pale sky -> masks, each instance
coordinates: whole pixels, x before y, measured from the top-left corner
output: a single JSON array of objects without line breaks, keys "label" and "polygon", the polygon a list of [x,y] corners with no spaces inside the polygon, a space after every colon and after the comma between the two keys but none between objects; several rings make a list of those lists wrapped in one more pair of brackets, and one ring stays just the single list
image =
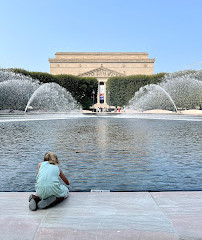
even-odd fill
[{"label": "pale sky", "polygon": [[154,73],[165,72],[172,72],[187,69],[202,69],[202,0],[96,0],[6,0],[0,0],[0,68],[21,68],[31,71],[50,72],[48,58],[54,58],[55,52],[145,52],[149,53],[149,58],[155,58]]}]

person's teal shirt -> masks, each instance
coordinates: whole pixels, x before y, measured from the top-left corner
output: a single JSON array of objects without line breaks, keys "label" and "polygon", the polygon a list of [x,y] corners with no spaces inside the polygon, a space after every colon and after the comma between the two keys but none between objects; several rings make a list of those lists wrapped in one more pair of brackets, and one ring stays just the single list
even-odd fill
[{"label": "person's teal shirt", "polygon": [[39,198],[44,199],[45,199],[51,196],[62,197],[66,197],[68,193],[68,188],[60,183],[59,179],[60,171],[59,167],[56,165],[51,164],[47,161],[43,161],[45,162],[42,162],[37,176],[37,182],[35,188],[36,186],[36,192]]}]

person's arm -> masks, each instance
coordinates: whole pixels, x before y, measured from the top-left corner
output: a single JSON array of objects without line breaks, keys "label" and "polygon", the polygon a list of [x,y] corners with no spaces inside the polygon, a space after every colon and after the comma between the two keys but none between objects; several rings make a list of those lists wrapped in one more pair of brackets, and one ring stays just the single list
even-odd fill
[{"label": "person's arm", "polygon": [[41,161],[38,165],[37,174],[37,176],[41,165]]},{"label": "person's arm", "polygon": [[60,175],[59,175],[64,182],[68,185],[70,185],[69,181],[64,174],[60,168]]}]

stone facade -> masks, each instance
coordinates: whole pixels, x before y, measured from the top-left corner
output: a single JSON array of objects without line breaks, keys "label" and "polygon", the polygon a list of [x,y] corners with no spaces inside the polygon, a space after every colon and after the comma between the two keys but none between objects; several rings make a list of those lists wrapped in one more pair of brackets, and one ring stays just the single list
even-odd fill
[{"label": "stone facade", "polygon": [[122,76],[135,75],[140,74],[149,75],[153,74],[153,67],[155,59],[148,59],[148,53],[121,52],[105,52],[99,53],[87,52],[83,53],[75,52],[57,52],[54,59],[49,59],[50,65],[50,73],[54,75],[61,74],[68,74],[80,76],[92,77],[96,77],[99,83],[97,96],[98,102],[94,106],[94,108],[103,108],[108,109],[109,107],[106,101],[106,83],[109,77],[116,76]]},{"label": "stone facade", "polygon": [[153,74],[153,67],[155,59],[148,59],[148,53],[131,53],[133,52],[125,53],[120,53],[116,52],[112,53],[85,53],[57,52],[54,59],[49,59],[50,65],[50,73],[55,75],[58,74],[65,74],[80,75],[90,71],[98,68],[102,65],[103,67],[125,75],[129,75],[144,74],[149,75]]}]

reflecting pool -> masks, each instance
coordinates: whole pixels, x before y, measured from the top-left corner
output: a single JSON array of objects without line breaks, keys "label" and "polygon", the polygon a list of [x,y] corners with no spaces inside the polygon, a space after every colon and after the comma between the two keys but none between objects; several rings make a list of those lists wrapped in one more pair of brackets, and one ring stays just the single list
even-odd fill
[{"label": "reflecting pool", "polygon": [[38,163],[43,159],[44,154],[48,151],[52,151],[56,153],[60,160],[60,166],[71,182],[70,191],[89,191],[92,189],[105,189],[113,191],[157,191],[180,190],[202,190],[202,177],[201,173],[202,151],[202,116],[196,116],[145,114],[96,115],[72,114],[68,114],[5,115],[0,115],[0,183],[0,191],[34,191],[37,167]]}]

